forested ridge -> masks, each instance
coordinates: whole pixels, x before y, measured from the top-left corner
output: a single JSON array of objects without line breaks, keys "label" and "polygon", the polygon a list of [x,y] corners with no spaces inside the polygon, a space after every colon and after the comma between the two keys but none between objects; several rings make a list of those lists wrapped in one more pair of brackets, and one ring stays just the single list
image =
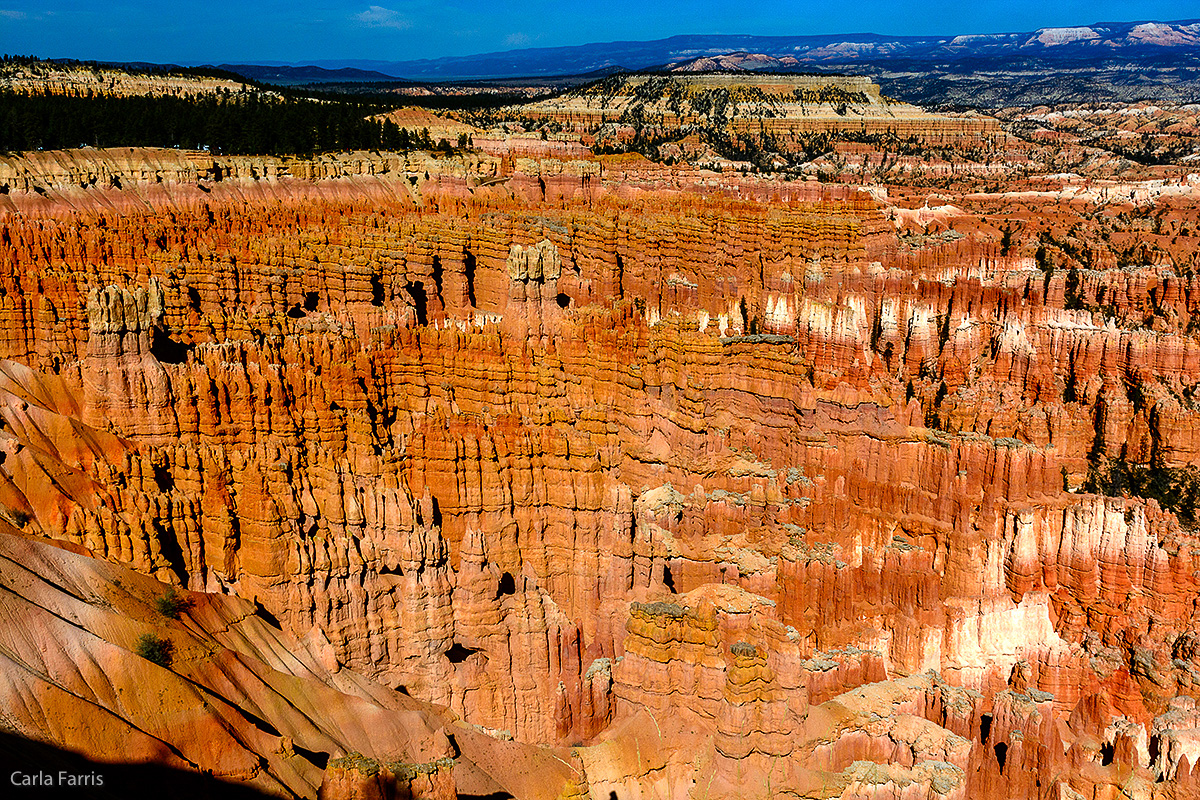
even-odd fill
[{"label": "forested ridge", "polygon": [[0,89],[0,152],[82,147],[152,146],[204,149],[227,154],[302,155],[320,152],[359,149],[403,149],[431,144],[417,139],[391,122],[368,118],[391,109],[387,106],[350,100],[323,100],[256,93],[217,93],[195,96],[108,96],[89,93],[71,95],[13,91]]}]

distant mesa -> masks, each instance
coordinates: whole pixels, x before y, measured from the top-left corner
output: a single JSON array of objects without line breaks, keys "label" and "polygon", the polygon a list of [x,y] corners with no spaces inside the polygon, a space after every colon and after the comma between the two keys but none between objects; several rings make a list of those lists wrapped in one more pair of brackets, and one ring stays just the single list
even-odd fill
[{"label": "distant mesa", "polygon": [[725,54],[699,57],[667,65],[670,72],[698,72],[742,70],[746,71],[769,70],[784,70],[796,67],[802,62],[794,56],[777,57],[761,53],[733,52]]},{"label": "distant mesa", "polygon": [[351,67],[329,68],[308,65],[298,66],[281,65],[277,66],[249,64],[221,64],[216,68],[238,74],[250,79],[278,85],[290,85],[320,82],[371,82],[384,81],[393,82],[397,79],[394,76],[377,71],[356,69]]},{"label": "distant mesa", "polygon": [[934,140],[963,134],[976,135],[1000,132],[994,120],[931,114],[915,106],[886,97],[871,79],[859,76],[782,74],[763,74],[733,71],[705,72],[618,75],[521,108],[523,114],[531,118],[549,120],[577,133],[592,132],[603,126],[651,127],[665,134],[677,130],[702,129],[718,135],[749,136],[787,147],[789,138],[807,134],[852,130],[859,134],[917,135]]},{"label": "distant mesa", "polygon": [[[1200,46],[1200,19],[1175,21],[1098,22],[1093,24],[991,34],[965,32],[943,36],[893,36],[869,33],[757,36],[720,34],[706,35],[681,35],[653,41],[594,43],[565,47],[551,47],[407,61],[347,60],[312,62],[325,69],[349,68],[415,80],[443,80],[584,74],[616,67],[633,70],[679,64],[697,59],[714,59],[721,69],[735,66],[724,60],[734,53],[751,55],[741,68],[749,68],[759,58],[778,59],[778,63],[760,68],[827,69],[840,64],[893,63],[898,59],[921,62],[951,59],[1037,56],[1043,58],[1109,57],[1170,50],[1193,54]],[[248,64],[227,66],[238,72],[252,68]],[[252,67],[261,70],[280,68]]]},{"label": "distant mesa", "polygon": [[1131,102],[1148,99],[1192,102],[1200,90],[1200,20],[1108,22],[999,33],[950,33],[944,36],[893,36],[870,33],[846,33],[800,36],[682,35],[654,41],[593,43],[569,47],[539,48],[407,61],[315,61],[308,65],[221,65],[249,79],[282,86],[305,84],[333,89],[382,90],[411,95],[455,96],[465,92],[538,96],[615,74],[643,70],[679,72],[731,71],[859,74],[874,78],[888,95],[920,105],[986,108],[1071,102]]}]

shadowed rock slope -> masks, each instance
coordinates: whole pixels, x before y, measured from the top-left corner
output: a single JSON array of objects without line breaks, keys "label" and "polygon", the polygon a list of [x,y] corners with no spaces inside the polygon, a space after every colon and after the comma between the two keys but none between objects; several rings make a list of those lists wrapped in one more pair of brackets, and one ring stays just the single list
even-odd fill
[{"label": "shadowed rock slope", "polygon": [[[136,771],[108,768],[109,761],[194,770],[219,781],[242,783],[273,795],[314,796],[325,780],[328,792],[353,788],[364,772],[389,770],[395,783],[437,782],[437,771],[444,771],[444,791],[486,795],[510,789],[526,796],[556,797],[571,770],[562,760],[513,742],[498,742],[457,721],[453,715],[396,692],[339,665],[329,643],[314,629],[306,639],[293,639],[251,602],[227,595],[192,593],[168,595],[168,587],[125,567],[8,533],[0,533],[0,604],[6,621],[0,653],[6,731],[92,757],[93,770],[127,782],[139,779]],[[18,763],[13,754],[36,755],[36,749],[10,740],[10,761],[30,772],[55,766],[37,761]],[[175,615],[164,613],[162,597],[178,597]],[[471,761],[471,751],[479,751],[487,769]],[[146,640],[159,643],[158,651],[147,651]]]}]

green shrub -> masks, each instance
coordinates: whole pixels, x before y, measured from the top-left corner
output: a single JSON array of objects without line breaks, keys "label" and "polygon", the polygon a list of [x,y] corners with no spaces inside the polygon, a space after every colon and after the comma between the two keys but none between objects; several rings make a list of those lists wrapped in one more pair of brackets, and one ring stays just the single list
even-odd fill
[{"label": "green shrub", "polygon": [[162,595],[156,598],[154,602],[155,608],[162,616],[174,619],[179,619],[180,615],[191,608],[193,604],[191,600],[178,592],[175,588],[171,587]]},{"label": "green shrub", "polygon": [[144,633],[138,640],[135,651],[139,656],[166,668],[170,667],[173,660],[174,644],[169,640],[161,638],[151,633]]}]

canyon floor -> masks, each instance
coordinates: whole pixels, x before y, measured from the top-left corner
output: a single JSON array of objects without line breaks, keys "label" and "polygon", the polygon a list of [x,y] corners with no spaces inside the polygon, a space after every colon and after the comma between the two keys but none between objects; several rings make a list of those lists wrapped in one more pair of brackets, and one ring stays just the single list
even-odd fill
[{"label": "canyon floor", "polygon": [[936,114],[885,98],[865,79],[662,80],[607,83],[486,118],[401,109],[391,120],[461,142],[441,149],[276,158],[141,147],[48,151],[0,156],[0,762],[10,771],[108,775],[94,797],[169,796],[573,800],[832,800],[1179,800],[1200,797],[1200,281],[1200,109],[1144,103]]}]

